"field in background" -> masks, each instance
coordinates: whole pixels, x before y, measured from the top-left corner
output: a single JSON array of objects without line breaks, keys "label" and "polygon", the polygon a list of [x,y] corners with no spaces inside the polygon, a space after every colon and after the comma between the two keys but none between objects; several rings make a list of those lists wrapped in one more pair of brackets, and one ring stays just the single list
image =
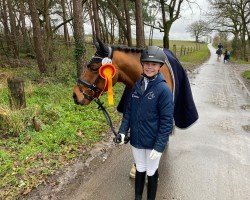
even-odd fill
[{"label": "field in background", "polygon": [[[42,183],[47,177],[62,167],[71,163],[76,159],[86,160],[88,152],[95,143],[103,139],[106,134],[111,134],[104,117],[102,113],[97,110],[97,105],[92,103],[88,106],[83,107],[74,104],[72,97],[72,89],[75,82],[75,74],[76,68],[72,50],[67,50],[62,46],[58,46],[55,55],[57,59],[50,67],[50,71],[49,75],[42,77],[39,73],[35,62],[31,61],[27,67],[11,68],[8,66],[0,69],[0,142],[0,199],[14,199],[21,195],[29,192],[35,187]],[[17,111],[13,111],[9,110],[8,93],[6,83],[6,79],[11,76],[17,76],[25,79],[25,85],[27,108]],[[200,50],[179,58],[185,67],[194,66],[201,62],[208,57],[208,50],[205,43]],[[108,96],[104,95],[100,98],[105,103],[113,121],[117,126],[122,116],[116,112],[116,106],[121,96],[124,86],[121,84],[116,84],[114,88],[115,98],[115,106],[109,107],[106,104]],[[171,41],[171,45],[176,44],[177,46],[186,45],[193,45],[193,42],[185,41]],[[34,129],[33,118],[40,125],[41,131],[37,133]],[[94,50],[91,45],[88,48],[88,60],[93,55]],[[155,41],[155,45],[160,45],[160,41]]]}]

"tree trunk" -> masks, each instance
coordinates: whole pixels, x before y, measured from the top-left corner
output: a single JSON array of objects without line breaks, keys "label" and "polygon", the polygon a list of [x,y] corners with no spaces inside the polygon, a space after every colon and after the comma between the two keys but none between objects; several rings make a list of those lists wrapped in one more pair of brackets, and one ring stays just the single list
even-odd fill
[{"label": "tree trunk", "polygon": [[93,15],[94,21],[95,27],[94,25],[95,29],[95,33],[96,35],[94,36],[98,38],[101,39],[101,35],[100,28],[99,19],[97,5],[97,0],[92,0],[92,5]]},{"label": "tree trunk", "polygon": [[124,5],[125,15],[126,22],[127,32],[126,36],[127,38],[128,46],[132,46],[132,36],[131,27],[130,16],[129,11],[128,4],[127,0],[123,0]]},{"label": "tree trunk", "polygon": [[10,31],[11,35],[10,34],[11,38],[11,42],[13,47],[13,54],[14,58],[19,58],[19,47],[17,39],[17,29],[15,17],[13,9],[12,0],[7,0],[7,2],[9,13],[10,24],[11,28],[11,33]]},{"label": "tree trunk", "polygon": [[91,1],[89,2],[90,1],[86,2],[88,8],[88,12],[90,19],[91,27],[92,31],[92,35],[95,36],[96,34],[94,26],[95,26],[94,21],[93,15],[93,11],[91,3]]},{"label": "tree trunk", "polygon": [[8,24],[7,11],[6,5],[6,1],[4,0],[2,2],[2,8],[1,13],[2,21],[4,29],[4,34],[7,45],[7,55],[13,53],[12,50],[11,46],[12,47],[10,36],[10,32]]},{"label": "tree trunk", "polygon": [[142,48],[145,47],[145,43],[144,26],[143,21],[142,8],[142,4],[141,0],[135,0],[135,10],[136,26],[136,45],[138,48]]},{"label": "tree trunk", "polygon": [[49,10],[49,0],[43,0],[44,2],[44,6],[43,15],[45,22],[45,33],[44,31],[45,39],[45,51],[46,57],[45,55],[46,62],[52,60],[53,54],[53,35],[50,21]]},{"label": "tree trunk", "polygon": [[107,20],[107,16],[105,13],[103,16],[103,21],[104,23],[102,27],[103,27],[103,35],[104,41],[105,43],[109,43],[109,39],[108,28]]},{"label": "tree trunk", "polygon": [[169,21],[167,21],[164,25],[164,34],[163,43],[163,47],[169,49],[169,45],[170,47],[169,42],[169,34],[172,23]]},{"label": "tree trunk", "polygon": [[127,38],[127,30],[125,26],[124,19],[121,13],[121,11],[119,11],[119,10],[115,5],[113,1],[109,0],[108,1],[108,3],[110,6],[111,11],[113,11],[119,23],[119,27],[123,32],[123,33]]},{"label": "tree trunk", "polygon": [[80,77],[84,64],[85,57],[86,51],[84,37],[83,15],[83,9],[81,1],[77,0],[73,0],[73,23],[74,29],[75,47],[75,56],[77,64],[77,77]]},{"label": "tree trunk", "polygon": [[[68,32],[67,23],[64,23],[64,40],[66,47],[69,48],[70,44],[70,40]],[[63,15],[63,22],[65,22],[67,19],[67,15],[65,5],[65,0],[61,0],[61,3]]]},{"label": "tree trunk", "polygon": [[19,78],[11,78],[7,79],[7,80],[9,92],[9,96],[10,108],[13,110],[18,110],[26,107],[25,95],[24,86],[24,80],[23,80]]},{"label": "tree trunk", "polygon": [[39,19],[35,4],[35,0],[28,0],[29,7],[33,26],[33,31],[34,47],[36,55],[36,58],[37,60],[40,73],[45,73],[47,72],[47,68],[44,54],[44,50],[43,46],[41,30],[40,26]]}]

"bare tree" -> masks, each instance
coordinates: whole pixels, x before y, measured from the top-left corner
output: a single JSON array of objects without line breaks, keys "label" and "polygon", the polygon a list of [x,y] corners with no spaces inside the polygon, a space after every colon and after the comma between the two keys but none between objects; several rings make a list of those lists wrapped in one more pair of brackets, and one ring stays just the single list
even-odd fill
[{"label": "bare tree", "polygon": [[195,36],[195,41],[198,42],[200,38],[208,35],[211,31],[208,27],[208,25],[205,21],[201,20],[194,22],[189,26],[188,25],[187,32],[189,32],[194,38]]},{"label": "bare tree", "polygon": [[188,2],[190,1],[186,0],[169,0],[171,1],[160,0],[162,15],[162,23],[163,24],[159,23],[159,27],[163,30],[164,34],[163,40],[163,44],[164,48],[169,48],[169,33],[172,25],[174,21],[176,21],[180,16],[181,6],[185,1]]},{"label": "bare tree", "polygon": [[8,9],[9,13],[9,17],[11,30],[10,35],[11,33],[10,37],[11,35],[11,40],[13,48],[13,52],[14,58],[19,58],[19,50],[18,39],[17,41],[18,34],[16,22],[13,6],[12,2],[11,0],[7,0]]},{"label": "bare tree", "polygon": [[86,7],[88,7],[88,12],[90,20],[92,32],[92,35],[95,36],[96,35],[94,26],[94,22],[93,11],[92,7],[91,0],[88,0],[86,3]]},{"label": "bare tree", "polygon": [[6,2],[7,1],[3,0],[1,2],[0,0],[1,5],[0,3],[1,7],[0,5],[1,11],[1,15],[4,31],[4,37],[6,41],[7,47],[6,57],[7,56],[9,55],[7,54],[13,53],[13,50],[10,37],[10,30],[8,24],[8,20],[7,11]]},{"label": "bare tree", "polygon": [[63,24],[64,28],[64,37],[65,43],[67,47],[68,48],[70,44],[70,39],[69,35],[66,21],[67,19],[67,14],[65,4],[65,0],[61,0],[61,4],[62,8],[63,19],[64,25]]},{"label": "bare tree", "polygon": [[35,4],[35,0],[28,0],[28,3],[30,11],[31,18],[33,26],[33,31],[34,47],[38,64],[39,69],[40,73],[46,73],[47,71],[47,67],[45,59],[43,42],[42,41],[42,37],[40,24],[38,15],[37,10]]},{"label": "bare tree", "polygon": [[[113,12],[117,18],[117,19],[119,23],[119,27],[121,31],[122,29],[122,31],[126,37],[128,42],[130,39],[127,38],[129,37],[125,23],[125,20],[123,14],[119,9],[119,7],[117,7],[113,1],[109,0],[108,0],[108,4],[110,7],[110,8]],[[119,39],[121,39],[120,37]]]},{"label": "bare tree", "polygon": [[[154,31],[156,28],[156,24],[158,20],[159,22],[159,17],[157,15],[159,14],[160,6],[159,2],[158,2],[154,0],[150,0],[146,2],[145,6],[145,10],[143,14],[144,14],[144,25],[148,26],[150,28],[149,35],[149,45],[153,45],[153,39]],[[158,26],[157,29],[159,29]]]}]

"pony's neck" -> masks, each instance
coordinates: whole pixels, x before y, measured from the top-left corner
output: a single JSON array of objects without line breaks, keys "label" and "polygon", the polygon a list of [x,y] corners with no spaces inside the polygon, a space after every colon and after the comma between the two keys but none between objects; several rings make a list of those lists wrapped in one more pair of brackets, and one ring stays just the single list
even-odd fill
[{"label": "pony's neck", "polygon": [[124,83],[124,84],[129,86],[132,87],[136,81],[140,78],[142,71],[142,67],[140,61],[140,53],[129,52],[125,52],[117,50],[114,50],[113,54],[113,58],[112,60],[113,64],[117,67],[118,71],[118,77],[117,81],[120,82]]}]

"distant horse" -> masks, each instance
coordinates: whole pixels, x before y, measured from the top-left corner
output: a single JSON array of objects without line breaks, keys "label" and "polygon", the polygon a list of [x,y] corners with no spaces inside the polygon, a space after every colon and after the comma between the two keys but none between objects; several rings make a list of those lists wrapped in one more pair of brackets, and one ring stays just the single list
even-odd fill
[{"label": "distant horse", "polygon": [[217,56],[217,60],[218,59],[221,57],[222,53],[222,49],[220,48],[218,48],[216,52]]},{"label": "distant horse", "polygon": [[[112,63],[116,69],[116,73],[112,79],[113,85],[120,81],[126,85],[126,89],[123,95],[122,99],[129,99],[123,96],[127,94],[129,95],[132,87],[137,80],[141,77],[142,72],[142,66],[140,60],[142,49],[119,46],[115,46],[111,47],[104,44],[99,40],[95,44],[97,50],[96,50],[95,54],[85,67],[73,90],[73,97],[76,104],[87,105],[93,100],[99,97],[104,92],[108,90],[105,84],[105,80],[100,76],[98,71],[102,64],[102,60],[107,57],[112,59]],[[164,76],[167,84],[170,89],[174,94],[175,98],[175,119],[176,123],[181,125],[177,127],[185,128],[192,124],[192,123],[198,119],[198,115],[193,100],[191,91],[188,80],[185,72],[178,61],[170,51],[165,49],[165,53],[169,54],[168,59],[169,60],[160,70]],[[174,59],[174,63],[170,64]],[[172,66],[170,65],[175,65],[178,67]],[[122,103],[127,103],[127,101]]]}]

